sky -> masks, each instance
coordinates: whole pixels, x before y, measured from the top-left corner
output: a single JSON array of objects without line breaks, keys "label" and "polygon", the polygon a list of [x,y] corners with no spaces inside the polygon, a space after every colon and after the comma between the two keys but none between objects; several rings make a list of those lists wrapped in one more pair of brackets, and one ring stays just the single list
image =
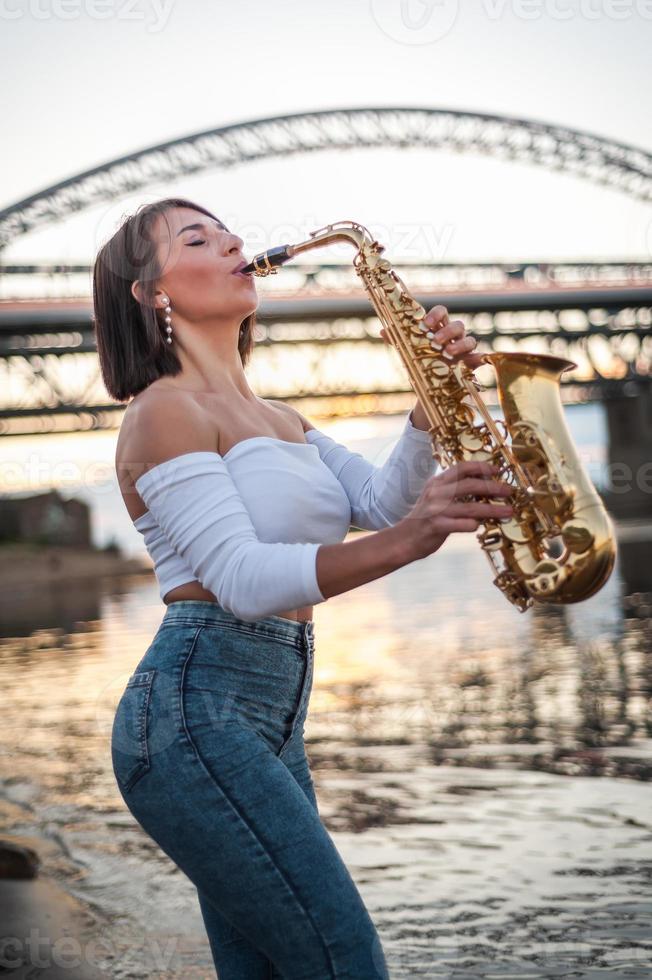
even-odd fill
[{"label": "sky", "polygon": [[[275,0],[203,0],[0,0],[0,82],[2,86],[4,151],[0,156],[0,207],[91,167],[158,142],[245,119],[340,106],[412,105],[501,114],[565,125],[652,151],[652,0]],[[214,171],[142,190],[15,241],[3,253],[3,261],[90,261],[124,214],[146,201],[177,192],[213,209],[256,250],[345,217],[367,223],[386,245],[388,257],[406,261],[475,261],[652,259],[652,206],[582,179],[527,165],[447,152],[388,149],[341,152],[332,151],[246,165],[228,172]]]}]

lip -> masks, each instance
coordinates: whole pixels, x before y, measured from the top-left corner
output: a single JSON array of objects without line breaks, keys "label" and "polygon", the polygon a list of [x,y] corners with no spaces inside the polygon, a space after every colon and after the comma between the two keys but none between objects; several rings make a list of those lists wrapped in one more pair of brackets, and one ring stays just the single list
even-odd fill
[{"label": "lip", "polygon": [[241,270],[246,267],[249,263],[243,260],[232,270],[232,274],[237,275],[242,275],[243,277],[248,279],[251,275],[251,273],[244,273],[246,274],[241,273]]}]

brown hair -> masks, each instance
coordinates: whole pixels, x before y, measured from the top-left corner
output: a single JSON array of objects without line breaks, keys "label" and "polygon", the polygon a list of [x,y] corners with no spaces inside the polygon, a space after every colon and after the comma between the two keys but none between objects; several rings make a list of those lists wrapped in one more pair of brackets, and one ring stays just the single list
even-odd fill
[{"label": "brown hair", "polygon": [[[161,274],[156,246],[150,235],[156,217],[175,207],[191,208],[219,221],[209,210],[191,201],[181,198],[166,198],[142,206],[124,220],[120,227],[98,252],[93,268],[93,283],[94,331],[103,382],[110,396],[119,401],[127,401],[159,377],[178,374],[182,368],[181,362],[168,342],[154,306],[154,284]],[[243,366],[248,362],[254,346],[255,313],[251,313],[241,323],[238,347]],[[143,302],[137,302],[131,291],[131,284],[137,279],[141,281]]]}]

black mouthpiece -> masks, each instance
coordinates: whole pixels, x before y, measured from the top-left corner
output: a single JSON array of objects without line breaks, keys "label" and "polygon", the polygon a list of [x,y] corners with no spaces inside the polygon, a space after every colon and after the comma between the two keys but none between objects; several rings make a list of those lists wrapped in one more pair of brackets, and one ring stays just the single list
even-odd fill
[{"label": "black mouthpiece", "polygon": [[273,248],[254,257],[251,262],[240,271],[243,273],[248,273],[252,272],[258,275],[268,275],[272,270],[281,265],[291,257],[288,253],[289,245],[284,245]]}]

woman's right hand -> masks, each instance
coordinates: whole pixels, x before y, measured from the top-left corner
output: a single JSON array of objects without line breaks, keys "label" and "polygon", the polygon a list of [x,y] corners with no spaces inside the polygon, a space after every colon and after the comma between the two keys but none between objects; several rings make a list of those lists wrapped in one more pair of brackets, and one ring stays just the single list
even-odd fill
[{"label": "woman's right hand", "polygon": [[[514,487],[496,479],[499,469],[487,462],[464,461],[453,465],[429,478],[412,510],[399,522],[403,527],[414,558],[424,558],[440,548],[450,533],[476,531],[481,523],[490,518],[499,519],[509,518],[513,512],[509,503],[496,503],[484,498],[507,498],[513,493]],[[465,501],[458,499],[466,496],[477,498]]]}]

